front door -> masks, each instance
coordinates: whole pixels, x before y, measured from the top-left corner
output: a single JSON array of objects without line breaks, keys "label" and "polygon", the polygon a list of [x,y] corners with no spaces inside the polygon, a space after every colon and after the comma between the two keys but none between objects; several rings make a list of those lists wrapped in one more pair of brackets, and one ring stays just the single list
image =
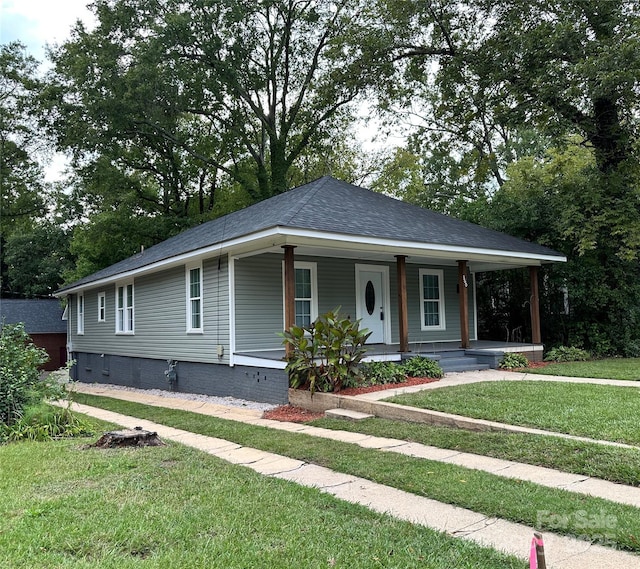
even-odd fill
[{"label": "front door", "polygon": [[386,320],[388,316],[386,308],[386,271],[370,266],[360,268],[356,268],[358,285],[357,292],[357,318],[361,320],[361,328],[367,328],[371,333],[367,343],[385,343]]}]

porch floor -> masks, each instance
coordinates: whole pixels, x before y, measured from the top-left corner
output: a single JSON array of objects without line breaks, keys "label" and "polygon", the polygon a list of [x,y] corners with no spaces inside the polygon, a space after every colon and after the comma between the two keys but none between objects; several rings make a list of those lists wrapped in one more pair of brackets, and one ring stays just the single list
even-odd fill
[{"label": "porch floor", "polygon": [[[472,340],[468,349],[492,352],[542,352],[543,344],[520,343],[496,341]],[[462,349],[458,340],[451,342],[430,342],[410,343],[408,355],[421,355],[438,354],[439,352],[458,351]],[[367,349],[367,357],[376,357],[387,356],[391,359],[400,360],[402,354],[399,351],[399,344],[368,344]],[[276,361],[283,361],[285,356],[285,349],[276,350],[236,352],[236,355],[245,357]]]}]

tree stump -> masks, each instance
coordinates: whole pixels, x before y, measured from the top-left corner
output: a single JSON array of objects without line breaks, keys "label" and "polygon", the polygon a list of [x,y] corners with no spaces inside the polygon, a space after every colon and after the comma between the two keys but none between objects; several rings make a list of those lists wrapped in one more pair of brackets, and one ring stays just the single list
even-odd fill
[{"label": "tree stump", "polygon": [[165,444],[158,436],[156,432],[144,430],[139,426],[134,429],[127,429],[108,432],[104,434],[93,444],[89,447],[106,448],[136,447],[147,446],[165,446]]}]

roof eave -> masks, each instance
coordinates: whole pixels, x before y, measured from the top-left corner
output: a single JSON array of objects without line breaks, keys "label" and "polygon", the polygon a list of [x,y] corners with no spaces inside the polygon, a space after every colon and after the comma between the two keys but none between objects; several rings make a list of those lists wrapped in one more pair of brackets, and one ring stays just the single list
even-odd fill
[{"label": "roof eave", "polygon": [[59,297],[110,284],[166,269],[209,256],[227,254],[240,255],[270,247],[277,247],[285,244],[302,245],[318,245],[319,242],[328,246],[334,245],[338,248],[367,251],[383,251],[391,253],[407,255],[426,255],[445,259],[485,261],[489,260],[493,264],[504,262],[504,266],[540,265],[545,263],[566,262],[566,256],[552,254],[540,254],[484,248],[398,240],[387,238],[319,231],[283,226],[275,226],[270,228],[157,261],[126,271],[75,286],[71,285],[56,292],[54,296]]}]

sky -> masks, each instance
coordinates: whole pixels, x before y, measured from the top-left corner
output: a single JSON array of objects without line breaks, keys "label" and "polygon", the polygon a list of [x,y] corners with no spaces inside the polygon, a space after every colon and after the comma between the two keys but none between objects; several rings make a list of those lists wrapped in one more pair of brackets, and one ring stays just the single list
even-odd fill
[{"label": "sky", "polygon": [[17,40],[25,44],[29,53],[41,62],[45,61],[45,46],[61,43],[69,37],[71,28],[78,18],[90,24],[94,20],[87,7],[91,0],[0,0],[0,43],[4,44]]},{"label": "sky", "polygon": [[[26,46],[28,53],[40,61],[42,71],[47,70],[46,53],[46,46],[60,44],[69,38],[71,30],[77,20],[82,20],[90,29],[95,20],[88,7],[92,0],[0,0],[0,45],[18,40]],[[56,154],[45,169],[45,181],[54,181],[59,179],[66,163],[63,156]],[[377,124],[362,127],[358,134],[364,148],[369,150],[378,146],[372,139],[378,128]],[[365,117],[371,113],[362,113]]]},{"label": "sky", "polygon": [[[28,53],[41,62],[41,70],[45,71],[48,66],[46,62],[46,46],[60,44],[70,37],[70,32],[75,22],[79,19],[90,25],[95,21],[87,6],[91,0],[0,0],[0,44],[4,44],[14,41],[19,41],[25,45]],[[66,158],[60,154],[54,154],[44,168],[46,182],[53,182],[61,179],[63,171],[67,164]]]}]

